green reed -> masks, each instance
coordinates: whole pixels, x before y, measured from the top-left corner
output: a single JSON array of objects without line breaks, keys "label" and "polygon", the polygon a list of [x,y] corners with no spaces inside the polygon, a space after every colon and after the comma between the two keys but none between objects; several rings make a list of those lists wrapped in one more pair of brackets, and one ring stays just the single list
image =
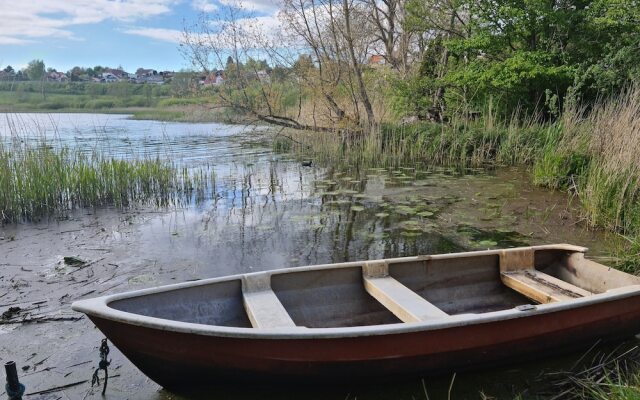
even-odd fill
[{"label": "green reed", "polygon": [[128,160],[105,157],[96,149],[90,154],[64,147],[54,148],[45,140],[34,143],[15,140],[9,144],[0,142],[0,222],[30,220],[83,207],[107,206],[124,207],[147,204],[160,207],[191,200],[194,190],[206,191],[214,176],[205,170],[193,175],[185,169],[181,169],[160,159],[151,157]]}]

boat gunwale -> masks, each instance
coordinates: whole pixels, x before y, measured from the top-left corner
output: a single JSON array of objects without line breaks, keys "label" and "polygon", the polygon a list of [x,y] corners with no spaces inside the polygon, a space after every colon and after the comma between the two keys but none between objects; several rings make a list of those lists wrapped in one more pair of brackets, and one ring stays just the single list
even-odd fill
[{"label": "boat gunwale", "polygon": [[[247,276],[265,275],[269,276],[290,273],[330,269],[362,267],[366,260],[349,262],[286,268],[211,278],[113,294],[74,302],[71,308],[89,316],[146,328],[172,332],[234,338],[271,339],[325,339],[397,334],[436,330],[494,322],[527,317],[574,309],[627,298],[640,295],[640,285],[631,285],[613,289],[586,297],[554,303],[540,304],[524,309],[515,308],[479,314],[459,314],[440,319],[418,322],[385,324],[348,327],[317,328],[295,327],[264,329],[245,327],[233,327],[185,322],[148,316],[114,309],[109,304],[115,301],[188,288],[242,279]],[[504,252],[519,251],[524,249],[539,250],[564,250],[585,253],[587,248],[565,244],[558,244],[493,250],[489,250],[383,259],[389,263],[395,263],[473,257],[488,255],[498,255]]]}]

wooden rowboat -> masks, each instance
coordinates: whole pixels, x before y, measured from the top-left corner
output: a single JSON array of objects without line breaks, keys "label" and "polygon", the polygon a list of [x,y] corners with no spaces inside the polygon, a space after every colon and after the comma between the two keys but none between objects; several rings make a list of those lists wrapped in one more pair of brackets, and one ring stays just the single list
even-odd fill
[{"label": "wooden rowboat", "polygon": [[464,369],[588,346],[600,339],[624,338],[640,332],[640,278],[599,264],[584,257],[585,248],[560,244],[551,245],[300,267],[203,280],[113,295],[75,302],[72,309],[85,313],[110,340],[144,373],[162,386],[174,389],[204,383],[285,379],[306,382],[330,379],[351,381],[360,378],[407,376]]}]

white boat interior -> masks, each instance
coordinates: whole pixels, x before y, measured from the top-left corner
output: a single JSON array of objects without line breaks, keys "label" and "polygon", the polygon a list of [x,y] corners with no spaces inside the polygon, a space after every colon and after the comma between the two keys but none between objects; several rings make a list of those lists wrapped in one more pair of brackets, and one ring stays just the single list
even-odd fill
[{"label": "white boat interior", "polygon": [[493,250],[312,266],[254,273],[160,288],[152,292],[114,300],[107,305],[114,309],[140,315],[177,321],[217,326],[266,329],[297,327],[314,328],[331,328],[410,323],[439,320],[462,314],[481,314],[535,304],[566,302],[640,284],[640,278],[599,264],[584,257],[585,248],[569,245],[548,245],[500,250]]}]

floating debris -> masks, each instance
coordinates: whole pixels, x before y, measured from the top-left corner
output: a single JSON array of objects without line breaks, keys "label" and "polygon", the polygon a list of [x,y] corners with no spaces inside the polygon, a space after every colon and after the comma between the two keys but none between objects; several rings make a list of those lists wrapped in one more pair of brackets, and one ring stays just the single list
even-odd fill
[{"label": "floating debris", "polygon": [[19,315],[22,310],[20,307],[9,307],[8,310],[2,313],[1,319],[6,321],[7,320],[11,319],[16,316]]},{"label": "floating debris", "polygon": [[67,256],[63,257],[64,264],[70,266],[81,266],[87,263],[87,261],[75,256]]}]

